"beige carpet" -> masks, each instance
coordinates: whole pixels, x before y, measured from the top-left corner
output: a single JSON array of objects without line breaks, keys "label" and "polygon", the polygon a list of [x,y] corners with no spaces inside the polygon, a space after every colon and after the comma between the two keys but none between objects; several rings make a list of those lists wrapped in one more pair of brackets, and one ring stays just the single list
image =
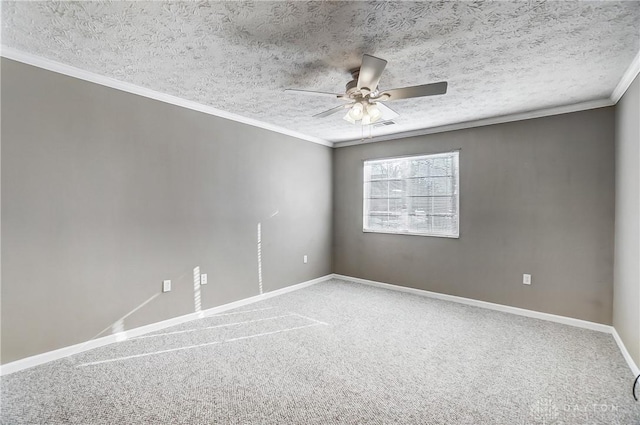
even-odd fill
[{"label": "beige carpet", "polygon": [[490,425],[549,424],[640,424],[640,404],[631,397],[632,376],[611,335],[412,295],[334,280],[251,305],[224,315],[209,317],[3,377],[1,424],[458,424]]}]

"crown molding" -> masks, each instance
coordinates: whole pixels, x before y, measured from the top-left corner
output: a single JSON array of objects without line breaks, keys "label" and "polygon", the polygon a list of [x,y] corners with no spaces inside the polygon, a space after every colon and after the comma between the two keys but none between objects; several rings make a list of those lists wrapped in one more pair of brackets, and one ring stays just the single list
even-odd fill
[{"label": "crown molding", "polygon": [[399,133],[383,135],[363,140],[352,140],[333,143],[335,148],[400,139],[431,134],[485,126],[538,118],[569,113],[611,106],[615,104],[611,99],[608,98],[555,107],[536,110],[513,114],[494,117],[478,120],[456,123],[440,126],[415,130]]},{"label": "crown molding", "polygon": [[573,104],[475,120],[378,136],[366,140],[356,139],[334,142],[311,136],[261,121],[225,111],[206,105],[111,78],[5,46],[0,46],[0,56],[26,64],[130,93],[215,116],[246,124],[325,146],[338,148],[368,143],[372,143],[485,126],[538,118],[593,109],[615,105],[626,91],[640,72],[640,51],[634,58],[609,98],[595,100]]},{"label": "crown molding", "polygon": [[249,125],[329,147],[333,147],[333,142],[310,136],[272,124],[225,111],[206,105],[132,84],[121,81],[35,55],[2,45],[0,49],[0,56],[26,64],[58,73],[108,87],[174,105]]},{"label": "crown molding", "polygon": [[609,98],[616,104],[624,94],[632,83],[636,77],[640,72],[640,51],[636,55],[627,69],[616,87]]}]

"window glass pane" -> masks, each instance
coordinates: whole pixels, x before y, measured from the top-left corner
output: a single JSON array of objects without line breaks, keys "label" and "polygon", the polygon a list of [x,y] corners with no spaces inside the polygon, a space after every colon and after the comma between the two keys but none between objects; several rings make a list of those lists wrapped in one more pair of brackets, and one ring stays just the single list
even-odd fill
[{"label": "window glass pane", "polygon": [[386,179],[388,178],[387,169],[387,164],[385,163],[375,163],[370,166],[370,179],[373,180]]},{"label": "window glass pane", "polygon": [[388,199],[371,199],[369,205],[369,216],[376,215],[388,214],[392,213],[397,215],[401,213],[404,205],[403,200],[399,198],[395,199],[390,198]]},{"label": "window glass pane", "polygon": [[384,197],[390,197],[395,198],[402,197],[404,192],[404,188],[405,184],[403,180],[385,180],[383,181],[377,181],[365,182],[365,197],[375,198]]},{"label": "window glass pane", "polygon": [[454,195],[454,180],[450,177],[424,177],[420,178],[414,178],[406,181],[410,183],[408,196],[450,196]]},{"label": "window glass pane", "polygon": [[442,197],[438,198],[432,197],[428,198],[412,198],[411,208],[413,215],[444,215],[446,214],[451,215],[455,213],[455,208],[454,199],[451,197]]}]

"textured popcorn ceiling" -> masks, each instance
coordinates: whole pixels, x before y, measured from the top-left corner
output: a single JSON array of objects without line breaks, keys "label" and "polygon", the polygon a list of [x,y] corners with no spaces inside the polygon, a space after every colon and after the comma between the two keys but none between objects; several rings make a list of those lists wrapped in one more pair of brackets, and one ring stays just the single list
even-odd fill
[{"label": "textured popcorn ceiling", "polygon": [[343,93],[351,68],[358,66],[363,52],[389,60],[379,85],[381,90],[447,80],[450,92],[443,96],[402,100],[386,104],[400,114],[396,125],[373,129],[373,135],[425,128],[609,97],[640,48],[640,2],[548,2],[532,1],[510,2],[254,2],[2,2],[2,44],[6,46],[99,74],[331,141],[360,139],[362,128],[343,121],[341,114],[315,120],[311,115],[341,104],[339,100],[281,93],[286,87]]}]

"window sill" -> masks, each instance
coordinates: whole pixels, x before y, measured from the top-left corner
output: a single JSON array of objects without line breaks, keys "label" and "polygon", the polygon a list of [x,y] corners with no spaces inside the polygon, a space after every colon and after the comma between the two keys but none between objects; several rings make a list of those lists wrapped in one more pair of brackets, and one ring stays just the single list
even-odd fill
[{"label": "window sill", "polygon": [[375,230],[363,229],[363,233],[378,233],[383,234],[402,235],[417,236],[430,237],[434,237],[452,239],[460,239],[459,233],[458,235],[449,235],[433,234],[423,233],[401,232],[387,231]]}]

